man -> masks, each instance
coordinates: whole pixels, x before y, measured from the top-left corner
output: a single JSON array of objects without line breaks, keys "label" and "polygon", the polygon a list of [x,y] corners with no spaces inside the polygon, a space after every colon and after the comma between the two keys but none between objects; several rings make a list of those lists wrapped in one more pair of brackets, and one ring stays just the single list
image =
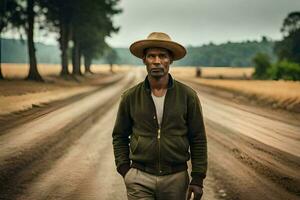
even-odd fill
[{"label": "man", "polygon": [[[137,57],[142,59],[147,69],[148,74],[145,80],[125,92],[122,96],[113,132],[113,143],[115,159],[118,172],[123,176],[127,191],[127,196],[129,200],[179,200],[190,199],[192,192],[195,200],[201,199],[203,184],[203,180],[206,176],[207,164],[207,145],[204,125],[200,103],[198,98],[196,92],[187,86],[173,79],[169,73],[169,67],[173,60],[178,60],[184,57],[186,53],[185,47],[173,41],[166,33],[154,32],[149,35],[147,39],[138,41],[132,44],[130,48],[131,53]],[[190,183],[187,171],[187,161],[191,158],[192,169],[191,173],[192,179]]]}]

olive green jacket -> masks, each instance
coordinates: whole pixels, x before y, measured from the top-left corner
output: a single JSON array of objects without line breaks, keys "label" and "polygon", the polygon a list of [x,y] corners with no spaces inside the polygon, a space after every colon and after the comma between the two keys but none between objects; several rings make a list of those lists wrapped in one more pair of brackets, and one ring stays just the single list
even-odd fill
[{"label": "olive green jacket", "polygon": [[[151,91],[148,79],[127,90],[122,96],[114,128],[112,134],[115,160],[118,171],[122,174],[121,168],[125,166],[129,166],[131,162],[141,163],[147,166],[152,166],[150,172],[157,175],[164,175],[172,173],[172,166],[181,166],[187,162],[191,157],[192,169],[191,177],[203,180],[205,178],[207,169],[207,144],[204,124],[201,107],[198,97],[195,91],[189,87],[175,80],[169,75],[168,89],[165,98],[163,117],[161,127],[158,124],[154,102],[151,96]],[[200,185],[203,183],[194,183]]]}]

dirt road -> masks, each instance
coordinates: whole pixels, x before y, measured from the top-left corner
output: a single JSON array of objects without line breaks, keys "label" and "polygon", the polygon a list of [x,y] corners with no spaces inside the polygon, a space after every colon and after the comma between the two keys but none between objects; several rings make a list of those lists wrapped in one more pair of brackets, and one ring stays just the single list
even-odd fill
[{"label": "dirt road", "polygon": [[[27,122],[12,128],[8,128],[0,136],[0,199],[38,200],[53,199],[97,200],[102,199],[126,199],[124,183],[121,177],[116,173],[115,168],[111,140],[111,133],[117,110],[118,100],[122,91],[144,78],[144,71],[137,70],[129,74],[118,83],[104,88],[80,100]],[[260,199],[269,200],[295,200],[300,199],[300,179],[299,175],[300,167],[300,156],[299,152],[300,140],[300,126],[295,123],[288,123],[289,119],[281,120],[266,113],[258,115],[252,106],[241,106],[229,101],[210,95],[197,85],[191,84],[194,89],[199,92],[205,118],[208,139],[209,155],[209,168],[205,186],[204,200],[231,199],[256,200]]]},{"label": "dirt road", "polygon": [[273,115],[277,112],[256,108],[252,106],[236,104],[228,99],[219,98],[209,93],[208,89],[192,83],[186,82],[197,91],[202,104],[205,119],[208,138],[209,156],[209,171],[216,181],[216,186],[219,196],[225,199],[237,199],[248,200],[252,199],[277,200],[296,200],[300,198],[300,123],[295,120],[293,115],[287,116],[286,114],[284,119],[278,115]]}]

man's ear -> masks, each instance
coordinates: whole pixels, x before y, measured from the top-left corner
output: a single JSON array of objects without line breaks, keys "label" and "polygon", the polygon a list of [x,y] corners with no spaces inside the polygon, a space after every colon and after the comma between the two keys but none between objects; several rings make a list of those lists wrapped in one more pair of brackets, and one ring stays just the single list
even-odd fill
[{"label": "man's ear", "polygon": [[144,55],[142,59],[144,64],[146,64],[145,61],[146,58],[145,57]]}]

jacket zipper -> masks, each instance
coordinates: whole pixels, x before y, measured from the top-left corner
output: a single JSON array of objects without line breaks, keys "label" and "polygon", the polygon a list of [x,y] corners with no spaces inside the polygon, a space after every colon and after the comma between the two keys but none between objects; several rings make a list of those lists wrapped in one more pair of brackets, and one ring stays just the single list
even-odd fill
[{"label": "jacket zipper", "polygon": [[161,172],[161,162],[160,164],[161,154],[160,156],[161,152],[160,153],[161,149],[160,144],[161,130],[161,126],[159,124],[157,114],[155,105],[152,97],[151,94],[149,95],[152,102],[152,103],[155,113],[156,124],[158,128],[157,130],[157,134],[158,148],[158,169],[160,174]]},{"label": "jacket zipper", "polygon": [[161,128],[164,122],[164,120],[166,113],[166,105],[168,104],[166,104],[168,92],[169,89],[168,88],[165,94],[164,104],[163,111],[162,119],[161,124],[158,123],[158,119],[157,118],[157,123],[159,126],[158,132],[158,136],[159,152],[159,173],[162,173],[161,166],[161,162],[160,164],[161,158],[161,151],[160,142],[161,132]]},{"label": "jacket zipper", "polygon": [[165,111],[166,103],[165,104],[167,97],[168,91],[167,89],[165,96],[164,104],[163,113],[161,124],[159,124],[157,116],[156,108],[150,91],[150,95],[149,95],[151,99],[153,107],[154,107],[155,114],[157,127],[158,127],[157,135],[158,145],[158,167],[159,173],[162,173],[161,166],[161,147],[160,143],[161,133],[161,126],[163,123],[165,115]]},{"label": "jacket zipper", "polygon": [[160,155],[161,157],[160,143],[161,129],[160,125],[159,124],[158,135],[157,133],[158,145],[158,155],[159,159],[158,157],[158,163],[159,173],[161,173],[161,163],[160,162],[161,158]]}]

